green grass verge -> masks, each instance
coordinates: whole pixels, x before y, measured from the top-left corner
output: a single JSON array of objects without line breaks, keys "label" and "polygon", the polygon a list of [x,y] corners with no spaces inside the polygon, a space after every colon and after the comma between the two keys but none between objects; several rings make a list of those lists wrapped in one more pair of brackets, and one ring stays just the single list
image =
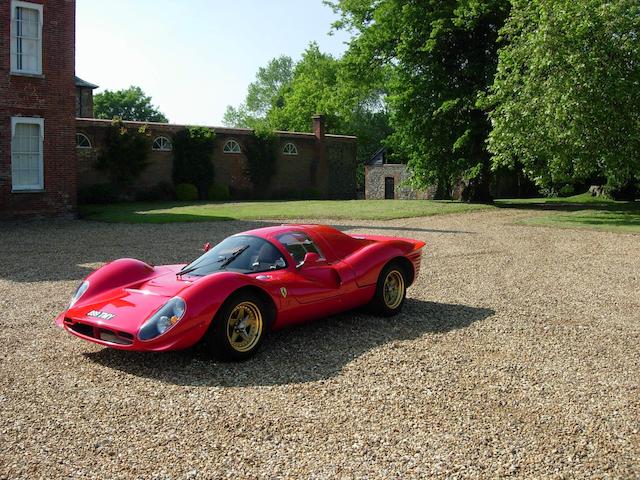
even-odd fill
[{"label": "green grass verge", "polygon": [[[385,220],[467,212],[494,208],[487,205],[447,201],[395,200],[350,200],[344,201],[311,200],[303,201],[196,202],[125,203],[105,205],[80,205],[80,213],[83,218],[97,221],[131,223],[157,223],[276,219],[280,220],[301,219],[312,221],[320,219],[337,220]],[[522,220],[522,224],[567,228],[579,228],[640,233],[640,202],[621,202],[584,194],[563,198],[501,199],[495,202],[495,207],[535,211],[549,211],[548,215],[534,217]]]},{"label": "green grass verge", "polygon": [[556,214],[547,216],[530,218],[522,221],[523,224],[565,228],[583,228],[616,232],[621,232],[640,233],[640,211],[634,212],[587,211],[586,211],[580,211],[567,214]]},{"label": "green grass verge", "polygon": [[611,200],[600,197],[593,197],[588,194],[583,194],[565,198],[544,198],[496,200],[496,206],[504,208],[514,208],[526,210],[541,210],[550,211],[549,215],[533,217],[520,221],[524,224],[563,228],[580,228],[625,233],[640,233],[640,202],[628,202]]},{"label": "green grass verge", "polygon": [[343,201],[311,200],[309,201],[264,201],[211,203],[211,202],[192,203],[176,202],[142,203],[127,203],[103,205],[81,205],[79,209],[82,217],[90,220],[110,222],[141,223],[200,222],[207,221],[276,219],[280,220],[295,219],[304,219],[308,220],[323,219],[384,220],[467,212],[490,208],[492,206],[451,201],[394,200],[349,200]]}]

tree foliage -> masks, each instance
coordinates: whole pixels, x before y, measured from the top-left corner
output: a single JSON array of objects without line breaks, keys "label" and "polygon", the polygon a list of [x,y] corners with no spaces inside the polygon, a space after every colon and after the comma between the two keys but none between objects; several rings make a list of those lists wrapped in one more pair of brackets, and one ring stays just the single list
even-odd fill
[{"label": "tree foliage", "polygon": [[93,99],[94,114],[95,118],[108,119],[120,118],[124,120],[167,123],[168,119],[151,103],[151,97],[146,95],[140,87],[134,86],[128,87],[130,88],[114,91],[106,90],[95,95]]},{"label": "tree foliage", "polygon": [[568,182],[605,179],[614,189],[640,177],[640,4],[635,0],[553,0],[515,0],[512,14],[502,33],[504,45],[500,52],[498,72],[487,104],[494,109],[490,116],[494,127],[488,143],[496,164],[511,166],[522,162],[527,173],[541,186],[553,192]]},{"label": "tree foliage", "polygon": [[96,162],[96,168],[106,173],[115,189],[124,192],[133,186],[136,180],[148,165],[148,156],[151,146],[151,136],[148,128],[145,124],[137,128],[128,127],[119,119],[115,119],[107,130],[103,149]]},{"label": "tree foliage", "polygon": [[177,132],[173,139],[173,180],[175,184],[192,184],[197,187],[200,197],[206,199],[208,195],[208,189],[213,183],[215,171],[212,161],[212,156],[215,146],[215,134],[211,129],[204,127],[188,127]]},{"label": "tree foliage", "polygon": [[311,132],[311,117],[319,112],[325,115],[327,133],[354,135],[358,136],[359,183],[363,183],[363,163],[380,147],[382,140],[390,134],[388,114],[384,107],[383,94],[377,83],[376,88],[358,78],[349,67],[347,59],[338,59],[321,51],[316,43],[311,43],[295,65],[288,56],[274,59],[264,68],[259,69],[255,82],[251,84],[245,102],[237,108],[228,107],[225,116],[225,124],[229,126],[274,130],[291,130],[305,132]]},{"label": "tree foliage", "polygon": [[354,76],[373,86],[382,79],[385,83],[393,133],[388,142],[396,152],[408,159],[416,186],[425,186],[435,183],[450,183],[462,177],[472,182],[472,198],[484,200],[488,198],[490,158],[485,146],[490,127],[486,113],[477,103],[492,83],[497,61],[496,38],[509,12],[509,0],[338,0],[330,3],[341,16],[336,28],[347,28],[354,34],[346,54]]},{"label": "tree foliage", "polygon": [[265,127],[267,123],[267,116],[271,110],[282,106],[284,93],[290,86],[293,76],[293,62],[291,58],[283,55],[269,61],[266,67],[259,67],[255,81],[249,85],[245,102],[238,107],[228,106],[224,114],[223,123],[228,126],[243,128],[254,128]]}]

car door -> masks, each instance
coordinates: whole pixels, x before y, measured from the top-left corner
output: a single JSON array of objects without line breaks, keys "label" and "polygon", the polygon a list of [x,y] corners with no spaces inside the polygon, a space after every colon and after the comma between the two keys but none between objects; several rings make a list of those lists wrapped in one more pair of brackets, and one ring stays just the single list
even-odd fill
[{"label": "car door", "polygon": [[[318,246],[309,236],[301,232],[293,231],[279,235],[276,240],[281,243],[291,257],[293,267],[290,271],[291,273],[285,286],[289,295],[301,304],[317,304],[328,303],[332,306],[338,302],[342,293],[342,280],[338,268],[328,262],[325,256]],[[313,265],[301,265],[307,253],[316,253],[321,258]]]}]

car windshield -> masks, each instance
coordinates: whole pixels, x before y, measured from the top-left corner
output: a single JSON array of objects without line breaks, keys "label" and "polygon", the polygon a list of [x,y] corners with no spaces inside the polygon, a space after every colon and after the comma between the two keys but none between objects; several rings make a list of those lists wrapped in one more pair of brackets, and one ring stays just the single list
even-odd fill
[{"label": "car windshield", "polygon": [[258,237],[246,235],[238,235],[227,238],[181,270],[182,273],[186,273],[190,275],[203,276],[222,270],[236,271],[242,273],[249,273],[273,270],[286,267],[286,262],[277,248],[267,241]]}]

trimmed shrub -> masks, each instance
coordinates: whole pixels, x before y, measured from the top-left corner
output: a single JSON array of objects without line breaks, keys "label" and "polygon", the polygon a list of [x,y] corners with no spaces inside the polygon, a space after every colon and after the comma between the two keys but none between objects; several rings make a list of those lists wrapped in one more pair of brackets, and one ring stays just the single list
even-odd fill
[{"label": "trimmed shrub", "polygon": [[204,127],[189,127],[177,132],[173,138],[173,180],[175,184],[189,183],[197,187],[199,198],[207,198],[208,190],[214,179],[214,167],[211,159],[215,146],[215,134],[211,129]]},{"label": "trimmed shrub", "polygon": [[567,197],[573,195],[575,192],[574,186],[570,184],[566,184],[559,188],[558,192],[558,196],[561,197]]},{"label": "trimmed shrub", "polygon": [[164,201],[173,200],[175,197],[175,190],[172,184],[168,182],[161,182],[156,185],[145,190],[138,191],[135,198],[139,201]]},{"label": "trimmed shrub", "polygon": [[175,186],[175,191],[176,199],[180,201],[194,201],[199,198],[197,186],[189,183],[182,183]]},{"label": "trimmed shrub", "polygon": [[118,197],[116,189],[113,185],[104,183],[106,184],[99,184],[89,187],[85,187],[78,190],[78,204],[106,204],[113,203],[118,201]]},{"label": "trimmed shrub", "polygon": [[214,201],[224,201],[230,199],[230,193],[228,185],[212,185],[208,191],[208,199]]}]

